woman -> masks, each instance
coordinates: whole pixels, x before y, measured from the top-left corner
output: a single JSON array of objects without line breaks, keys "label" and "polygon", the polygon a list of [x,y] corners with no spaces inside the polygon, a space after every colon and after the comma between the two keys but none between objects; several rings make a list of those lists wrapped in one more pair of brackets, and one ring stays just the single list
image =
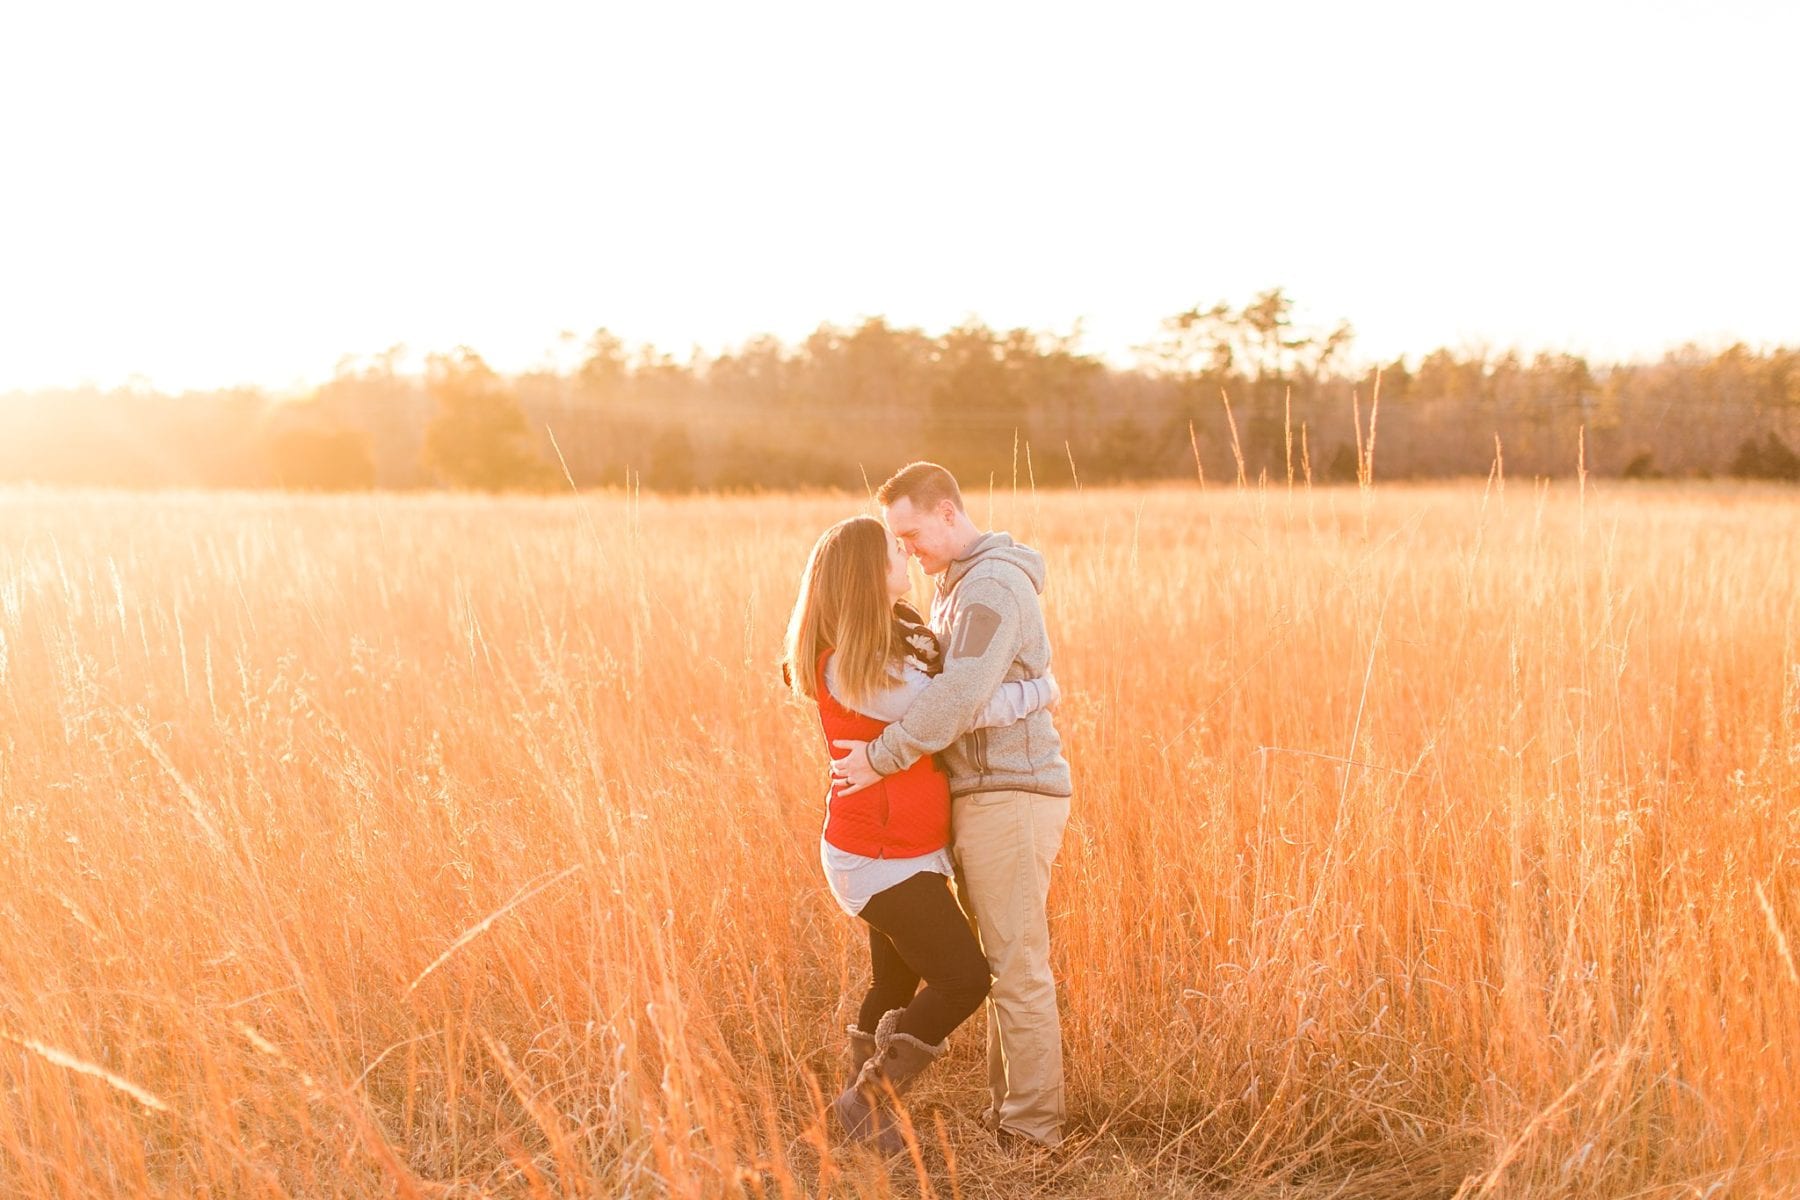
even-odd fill
[{"label": "woman", "polygon": [[[820,851],[828,885],[841,907],[867,924],[873,977],[850,1035],[850,1073],[833,1109],[851,1139],[874,1138],[884,1151],[901,1148],[900,1136],[876,1114],[875,1103],[886,1087],[899,1094],[944,1051],[947,1035],[978,1007],[990,988],[989,966],[947,883],[954,870],[948,853],[950,802],[947,777],[929,755],[866,790],[847,796],[829,795]],[[904,597],[911,587],[906,550],[875,519],[856,516],[826,530],[812,550],[788,629],[784,673],[795,693],[817,703],[828,749],[839,740],[874,740],[928,685],[941,659],[935,637]],[[1009,724],[1055,702],[1059,689],[1048,673],[1041,678],[1004,683],[973,724],[977,728]]]}]

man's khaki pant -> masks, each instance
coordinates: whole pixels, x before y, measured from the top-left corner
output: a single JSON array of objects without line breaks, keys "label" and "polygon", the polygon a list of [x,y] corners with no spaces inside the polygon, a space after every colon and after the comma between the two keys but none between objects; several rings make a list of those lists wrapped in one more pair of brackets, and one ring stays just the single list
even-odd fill
[{"label": "man's khaki pant", "polygon": [[1056,986],[1051,971],[1046,904],[1053,864],[1059,850],[1070,809],[1070,799],[1016,791],[975,793],[955,800],[953,808],[953,851],[961,900],[974,916],[982,948],[994,978],[988,1006],[988,1065],[992,1112],[1001,1127],[1051,1146],[1061,1141],[1064,1110],[1062,1053]]}]

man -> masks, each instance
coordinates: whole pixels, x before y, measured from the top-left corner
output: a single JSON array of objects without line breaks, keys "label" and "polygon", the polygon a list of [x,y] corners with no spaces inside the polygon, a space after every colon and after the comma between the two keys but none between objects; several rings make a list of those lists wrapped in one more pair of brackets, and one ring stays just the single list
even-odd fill
[{"label": "man", "polygon": [[833,764],[841,794],[850,794],[907,767],[924,755],[938,753],[950,779],[954,859],[963,905],[971,909],[992,975],[988,1020],[989,1119],[1001,1132],[1053,1147],[1061,1141],[1064,1116],[1062,1052],[1055,983],[1050,970],[1046,900],[1053,865],[1070,809],[1071,774],[1047,710],[1009,726],[971,731],[970,726],[996,688],[1005,681],[1042,676],[1051,656],[1039,599],[1046,575],[1042,556],[1003,533],[983,533],[969,520],[954,476],[938,465],[916,461],[890,477],[876,493],[887,528],[938,582],[929,620],[943,647],[943,671],[911,706],[873,742],[837,741],[849,754]]}]

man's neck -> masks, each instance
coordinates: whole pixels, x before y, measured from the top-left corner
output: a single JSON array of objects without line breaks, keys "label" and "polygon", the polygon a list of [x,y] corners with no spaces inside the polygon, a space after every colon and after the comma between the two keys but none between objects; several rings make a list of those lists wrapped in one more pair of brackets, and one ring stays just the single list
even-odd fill
[{"label": "man's neck", "polygon": [[965,557],[973,546],[985,535],[974,527],[972,523],[965,520],[965,528],[959,531],[962,540],[955,547],[951,556],[951,561],[955,562]]}]

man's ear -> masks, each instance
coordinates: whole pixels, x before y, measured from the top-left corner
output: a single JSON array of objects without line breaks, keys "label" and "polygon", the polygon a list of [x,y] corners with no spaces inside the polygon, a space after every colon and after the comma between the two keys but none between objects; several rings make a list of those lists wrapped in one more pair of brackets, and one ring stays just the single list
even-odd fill
[{"label": "man's ear", "polygon": [[943,523],[949,526],[955,524],[957,511],[954,501],[947,497],[939,500],[938,514]]}]

